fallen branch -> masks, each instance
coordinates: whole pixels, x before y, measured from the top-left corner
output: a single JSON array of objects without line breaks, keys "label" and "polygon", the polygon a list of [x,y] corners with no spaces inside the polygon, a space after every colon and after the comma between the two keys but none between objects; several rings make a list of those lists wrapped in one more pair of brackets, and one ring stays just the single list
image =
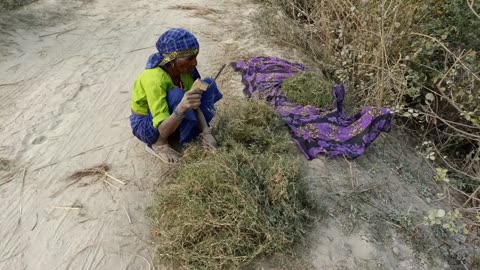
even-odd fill
[{"label": "fallen branch", "polygon": [[118,190],[120,190],[120,188],[116,186],[104,179],[103,178],[103,182]]},{"label": "fallen branch", "polygon": [[126,183],[116,178],[107,172],[104,173],[104,174],[111,179],[123,185],[126,185]]}]

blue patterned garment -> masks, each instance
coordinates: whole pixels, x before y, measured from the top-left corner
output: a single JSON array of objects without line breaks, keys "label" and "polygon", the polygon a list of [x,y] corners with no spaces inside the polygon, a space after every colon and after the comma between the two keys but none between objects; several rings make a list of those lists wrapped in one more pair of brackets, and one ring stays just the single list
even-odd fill
[{"label": "blue patterned garment", "polygon": [[153,117],[149,111],[147,116],[131,114],[130,118],[130,122],[133,134],[141,141],[145,143],[150,146],[155,143],[156,143],[159,137],[159,133],[158,129],[153,126]]},{"label": "blue patterned garment", "polygon": [[175,28],[167,31],[160,36],[156,44],[158,52],[150,56],[146,65],[146,69],[154,68],[160,65],[164,65],[178,57],[183,57],[198,54],[199,46],[198,40],[196,38],[193,34],[186,30],[181,28]]}]

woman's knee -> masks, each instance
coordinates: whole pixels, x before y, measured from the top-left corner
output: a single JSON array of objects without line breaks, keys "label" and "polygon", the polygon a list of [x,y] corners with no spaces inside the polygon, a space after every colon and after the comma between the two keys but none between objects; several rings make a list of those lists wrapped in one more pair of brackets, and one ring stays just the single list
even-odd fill
[{"label": "woman's knee", "polygon": [[159,133],[157,129],[153,126],[153,123],[150,115],[146,116],[137,116],[132,115],[130,118],[132,130],[133,135],[139,139],[141,141],[147,144],[153,144],[157,141],[159,137]]}]

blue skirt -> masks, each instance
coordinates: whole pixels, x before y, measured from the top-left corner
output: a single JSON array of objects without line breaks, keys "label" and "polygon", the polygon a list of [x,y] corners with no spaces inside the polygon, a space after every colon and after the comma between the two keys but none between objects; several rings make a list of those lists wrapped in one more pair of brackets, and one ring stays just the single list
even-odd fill
[{"label": "blue skirt", "polygon": [[[133,134],[140,140],[148,145],[156,143],[160,135],[158,129],[153,126],[153,118],[149,111],[145,116],[132,114],[130,117],[130,121]],[[189,110],[185,115],[185,117],[181,124],[179,129],[180,143],[182,145],[189,143],[198,137],[200,133],[198,121],[193,110]],[[203,113],[208,124],[212,120],[215,114],[214,104],[224,96],[220,92],[215,82],[209,89],[208,91],[202,94],[200,109]],[[171,114],[180,103],[184,95],[184,90],[177,88],[167,91],[167,102]],[[207,78],[203,81],[209,84],[214,80],[210,78]]]}]

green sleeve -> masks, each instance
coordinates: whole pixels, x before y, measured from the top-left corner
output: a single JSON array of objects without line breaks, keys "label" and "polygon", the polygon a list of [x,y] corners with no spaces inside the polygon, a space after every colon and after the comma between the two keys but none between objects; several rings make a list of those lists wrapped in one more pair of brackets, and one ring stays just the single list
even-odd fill
[{"label": "green sleeve", "polygon": [[164,78],[161,76],[155,75],[157,76],[146,76],[141,80],[142,86],[145,92],[149,109],[153,117],[153,125],[156,129],[160,124],[160,123],[170,116],[167,100],[167,84]]}]

